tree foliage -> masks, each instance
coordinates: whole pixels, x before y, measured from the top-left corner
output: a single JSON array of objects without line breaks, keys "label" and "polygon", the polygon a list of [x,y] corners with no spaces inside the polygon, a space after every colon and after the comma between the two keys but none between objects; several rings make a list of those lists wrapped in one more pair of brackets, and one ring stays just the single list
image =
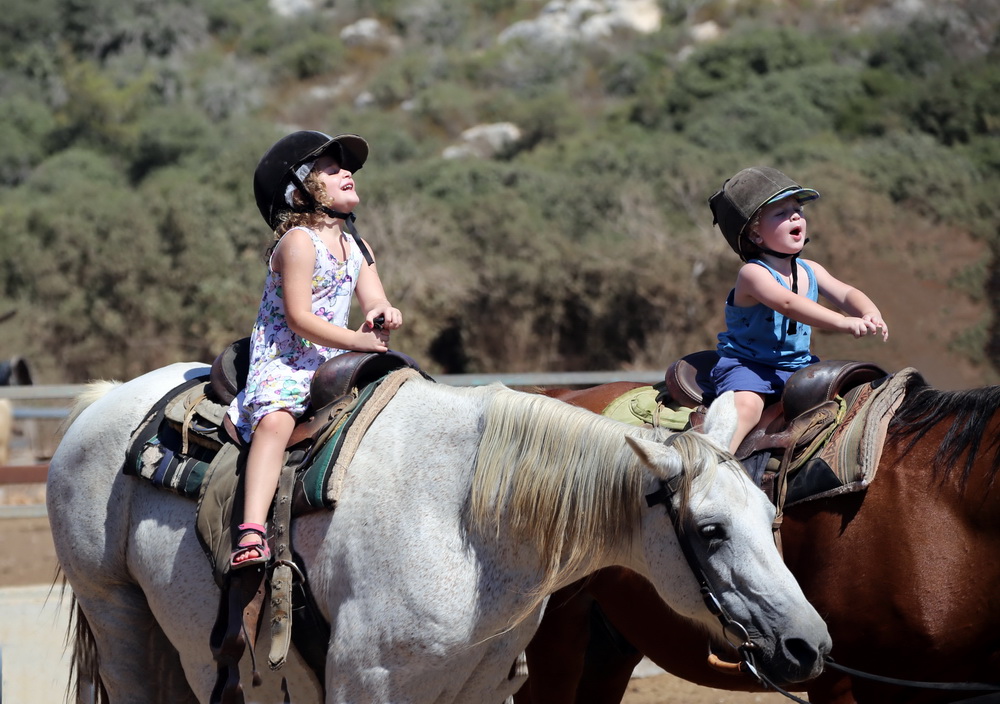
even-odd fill
[{"label": "tree foliage", "polygon": [[[720,302],[737,264],[713,227],[705,201],[726,176],[751,163],[771,163],[874,215],[861,224],[849,207],[817,212],[817,230],[838,233],[866,231],[839,249],[819,235],[814,250],[835,260],[862,243],[899,236],[897,225],[975,235],[993,255],[989,262],[936,282],[954,295],[984,301],[992,313],[962,337],[962,355],[985,368],[999,361],[996,189],[1000,179],[1000,87],[995,40],[1000,10],[974,0],[936,5],[914,18],[880,23],[803,5],[795,10],[758,2],[661,2],[665,25],[650,35],[564,46],[496,41],[505,26],[537,16],[545,2],[431,0],[322,2],[306,14],[277,15],[268,0],[137,0],[0,0],[0,209],[6,228],[0,243],[0,309],[17,308],[19,315],[4,324],[5,353],[32,357],[45,380],[82,381],[95,376],[127,377],[180,358],[209,361],[226,343],[247,333],[255,315],[270,236],[256,212],[249,181],[258,156],[281,134],[297,127],[362,133],[374,147],[359,177],[359,227],[376,251],[383,280],[408,321],[399,346],[434,372],[609,368],[665,365],[671,357],[714,344]],[[442,154],[469,126],[512,121],[521,135],[490,158],[445,159]],[[351,46],[340,37],[344,26],[374,17],[392,40]],[[692,28],[708,19],[723,27],[720,39],[697,43]],[[911,253],[920,276],[936,276],[931,250]]]}]

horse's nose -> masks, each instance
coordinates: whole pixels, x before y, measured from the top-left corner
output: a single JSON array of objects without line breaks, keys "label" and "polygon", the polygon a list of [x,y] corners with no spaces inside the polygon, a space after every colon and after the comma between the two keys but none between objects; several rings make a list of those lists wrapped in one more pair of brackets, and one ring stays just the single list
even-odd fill
[{"label": "horse's nose", "polygon": [[786,638],[782,645],[788,662],[797,670],[801,677],[800,681],[807,680],[819,675],[822,670],[823,654],[807,641],[802,638]]}]

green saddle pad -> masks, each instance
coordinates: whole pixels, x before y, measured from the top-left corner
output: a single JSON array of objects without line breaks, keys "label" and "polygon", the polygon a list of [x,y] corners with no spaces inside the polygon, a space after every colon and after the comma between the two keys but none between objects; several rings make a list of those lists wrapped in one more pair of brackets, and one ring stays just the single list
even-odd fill
[{"label": "green saddle pad", "polygon": [[693,409],[659,404],[660,390],[653,386],[643,386],[625,393],[610,403],[601,415],[632,425],[654,425],[654,418],[657,426],[679,431],[689,428],[689,417]]}]

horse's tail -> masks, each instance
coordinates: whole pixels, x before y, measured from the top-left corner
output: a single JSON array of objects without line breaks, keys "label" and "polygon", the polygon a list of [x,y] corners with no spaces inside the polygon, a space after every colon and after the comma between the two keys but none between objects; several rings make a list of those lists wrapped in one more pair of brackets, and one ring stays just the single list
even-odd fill
[{"label": "horse's tail", "polygon": [[65,432],[75,420],[86,408],[116,387],[120,385],[119,381],[98,380],[89,383],[85,388],[75,399],[72,409],[60,428],[60,433]]},{"label": "horse's tail", "polygon": [[88,621],[75,597],[71,596],[70,608],[71,612],[67,635],[71,642],[71,652],[70,677],[67,687],[67,694],[74,693],[74,700],[79,704],[109,704],[110,700],[101,680],[99,670],[99,657],[94,636]]}]

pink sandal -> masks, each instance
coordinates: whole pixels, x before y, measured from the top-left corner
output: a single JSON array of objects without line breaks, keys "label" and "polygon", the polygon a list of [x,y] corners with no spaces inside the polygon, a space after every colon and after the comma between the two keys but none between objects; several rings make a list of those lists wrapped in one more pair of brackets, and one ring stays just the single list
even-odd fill
[{"label": "pink sandal", "polygon": [[[236,546],[231,556],[231,570],[257,565],[264,565],[269,561],[271,556],[264,525],[252,523],[244,523],[237,526],[240,533]],[[247,557],[237,562],[237,558],[246,555],[252,552],[257,552],[257,557]],[[250,539],[258,535],[261,542],[254,542]]]}]

